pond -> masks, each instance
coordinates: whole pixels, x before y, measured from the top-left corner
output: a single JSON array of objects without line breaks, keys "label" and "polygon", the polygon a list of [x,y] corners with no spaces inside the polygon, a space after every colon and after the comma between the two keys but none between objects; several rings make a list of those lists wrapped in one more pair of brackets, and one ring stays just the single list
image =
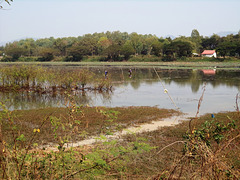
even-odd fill
[{"label": "pond", "polygon": [[[234,111],[236,108],[236,96],[240,89],[240,70],[215,70],[211,69],[207,70],[178,69],[145,68],[131,67],[131,74],[129,71],[130,67],[114,67],[106,66],[104,67],[87,67],[91,71],[92,71],[98,76],[103,76],[106,70],[108,73],[108,78],[112,79],[113,83],[113,91],[99,93],[95,91],[83,91],[73,92],[75,96],[77,103],[92,106],[106,106],[110,107],[129,106],[155,106],[162,108],[176,109],[177,106],[183,113],[186,113],[191,116],[195,115],[197,111],[198,102],[203,92],[203,88],[206,83],[205,91],[202,103],[200,109],[200,114],[211,113],[216,113],[222,111]],[[66,101],[64,96],[60,94],[42,94],[30,92],[12,93],[14,92],[8,93],[0,93],[0,101],[4,101],[10,110],[19,109],[28,109],[50,107],[64,107]],[[74,66],[61,67],[73,69],[86,67]]]}]

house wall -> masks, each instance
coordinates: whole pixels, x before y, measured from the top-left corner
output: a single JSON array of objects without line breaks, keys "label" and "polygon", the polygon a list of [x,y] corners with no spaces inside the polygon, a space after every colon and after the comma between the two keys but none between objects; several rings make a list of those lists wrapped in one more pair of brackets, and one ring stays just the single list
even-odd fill
[{"label": "house wall", "polygon": [[216,51],[213,55],[216,59],[217,56]]},{"label": "house wall", "polygon": [[203,55],[203,57],[215,57],[216,58],[217,57],[216,52],[213,54]]}]

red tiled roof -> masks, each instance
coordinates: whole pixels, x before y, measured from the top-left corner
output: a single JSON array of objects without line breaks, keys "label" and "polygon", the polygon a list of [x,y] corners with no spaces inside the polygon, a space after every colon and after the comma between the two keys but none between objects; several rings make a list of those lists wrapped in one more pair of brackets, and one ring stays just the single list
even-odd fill
[{"label": "red tiled roof", "polygon": [[205,55],[211,55],[215,53],[215,50],[205,50],[200,54]]}]

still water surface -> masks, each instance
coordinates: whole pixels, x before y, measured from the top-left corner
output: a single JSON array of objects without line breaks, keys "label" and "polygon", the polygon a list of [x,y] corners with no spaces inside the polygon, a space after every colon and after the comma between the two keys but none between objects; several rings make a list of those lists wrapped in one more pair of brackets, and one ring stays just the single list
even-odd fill
[{"label": "still water surface", "polygon": [[[192,116],[196,114],[198,103],[198,101],[202,94],[204,85],[206,82],[206,89],[200,110],[200,114],[210,113],[214,113],[222,111],[234,111],[236,108],[236,96],[240,89],[240,70],[218,70],[214,71],[196,70],[178,70],[160,69],[156,68],[156,71],[152,68],[131,68],[133,74],[129,75],[129,68],[119,67],[89,67],[88,69],[96,73],[96,76],[104,76],[104,71],[107,70],[109,78],[113,79],[113,92],[98,93],[96,92],[75,92],[78,104],[87,104],[93,106],[106,106],[110,107],[129,106],[156,106],[160,108],[164,108],[175,109],[175,106],[165,92],[164,94],[164,89],[167,89],[172,99],[176,105],[182,112]],[[55,95],[49,94],[42,94],[22,92],[20,93],[0,93],[0,101],[7,101],[7,105],[11,110],[16,109],[29,109],[49,107],[63,107],[65,103],[65,100],[63,96],[59,94]],[[83,68],[81,67],[63,67],[66,68]],[[160,78],[160,80],[155,72],[157,71]]]}]

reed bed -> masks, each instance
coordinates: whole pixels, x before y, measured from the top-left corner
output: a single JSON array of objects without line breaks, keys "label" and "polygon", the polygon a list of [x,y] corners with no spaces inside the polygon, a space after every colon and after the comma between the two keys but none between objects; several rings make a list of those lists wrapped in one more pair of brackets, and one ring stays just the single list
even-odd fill
[{"label": "reed bed", "polygon": [[15,65],[13,66],[5,66],[0,68],[0,91],[4,92],[7,91],[30,91],[42,93],[46,93],[69,90],[71,91],[84,90],[112,91],[111,79],[104,76],[100,77],[96,77],[94,73],[86,69],[73,69],[69,70],[61,68],[54,68],[32,65],[21,65],[19,66]]}]

